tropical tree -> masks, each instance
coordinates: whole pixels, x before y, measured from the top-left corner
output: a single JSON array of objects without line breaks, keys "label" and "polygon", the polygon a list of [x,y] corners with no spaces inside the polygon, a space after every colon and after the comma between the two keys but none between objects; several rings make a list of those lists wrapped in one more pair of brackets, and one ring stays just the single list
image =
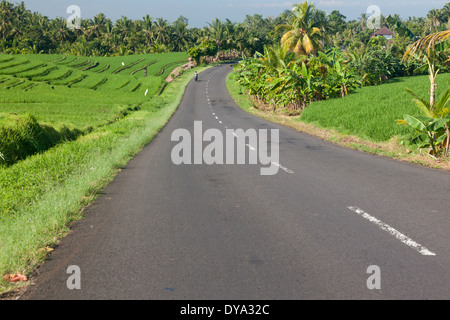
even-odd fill
[{"label": "tropical tree", "polygon": [[159,44],[168,44],[170,38],[170,34],[169,23],[168,21],[160,17],[155,20],[153,26],[154,24],[155,41]]},{"label": "tropical tree", "polygon": [[170,42],[173,46],[175,51],[184,51],[189,47],[190,39],[190,35],[188,31],[188,21],[185,17],[180,17],[174,22],[172,27],[172,31],[170,35]]},{"label": "tropical tree", "polygon": [[13,26],[14,11],[13,10],[13,4],[7,1],[3,1],[1,2],[0,3],[0,33],[1,31],[3,41],[6,41],[7,36],[9,32]]},{"label": "tropical tree", "polygon": [[217,47],[217,54],[216,58],[218,58],[221,48],[222,50],[222,45],[226,39],[226,34],[227,30],[225,25],[220,19],[216,18],[215,19],[208,23],[209,38],[214,41]]},{"label": "tropical tree", "polygon": [[281,25],[276,28],[285,31],[285,32],[281,39],[281,45],[291,51],[298,55],[304,55],[317,54],[317,52],[323,50],[321,45],[322,35],[320,28],[321,26],[316,19],[317,10],[314,5],[306,1],[301,4],[295,4],[292,9],[293,17],[288,25]]}]

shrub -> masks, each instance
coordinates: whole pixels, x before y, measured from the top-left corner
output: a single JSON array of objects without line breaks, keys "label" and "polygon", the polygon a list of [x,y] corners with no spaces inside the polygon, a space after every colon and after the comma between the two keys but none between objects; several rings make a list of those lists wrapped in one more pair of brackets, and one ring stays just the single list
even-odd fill
[{"label": "shrub", "polygon": [[16,116],[12,125],[7,126],[0,128],[0,165],[5,166],[11,165],[29,156],[49,149],[62,141],[75,140],[82,132],[76,129],[72,130],[63,125],[58,131],[52,126],[39,124],[35,117],[31,115]]}]

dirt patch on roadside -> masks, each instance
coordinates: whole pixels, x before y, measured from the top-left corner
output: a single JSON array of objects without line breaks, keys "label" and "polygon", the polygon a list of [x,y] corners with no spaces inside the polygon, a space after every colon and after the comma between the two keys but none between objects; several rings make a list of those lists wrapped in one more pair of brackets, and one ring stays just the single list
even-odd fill
[{"label": "dirt patch on roadside", "polygon": [[185,64],[172,70],[168,77],[164,80],[169,83],[170,83],[175,79],[181,75],[184,71],[191,69],[195,66],[195,63],[193,62],[189,62]]}]

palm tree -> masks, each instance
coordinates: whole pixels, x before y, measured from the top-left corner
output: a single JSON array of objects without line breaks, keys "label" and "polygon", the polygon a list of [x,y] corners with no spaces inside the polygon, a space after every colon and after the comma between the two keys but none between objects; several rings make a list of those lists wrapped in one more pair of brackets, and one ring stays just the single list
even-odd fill
[{"label": "palm tree", "polygon": [[235,28],[233,35],[233,39],[232,42],[234,43],[235,49],[236,49],[241,53],[241,57],[244,53],[244,48],[248,47],[250,35],[244,27],[238,24]]},{"label": "palm tree", "polygon": [[367,27],[367,15],[366,13],[362,13],[358,19],[359,21],[359,25],[361,30],[364,31]]},{"label": "palm tree", "polygon": [[183,51],[187,49],[189,45],[190,39],[188,29],[188,24],[184,21],[182,19],[178,19],[173,25],[173,29],[172,33],[170,37],[170,42],[173,46],[175,51]]},{"label": "palm tree", "polygon": [[88,23],[89,25],[86,32],[89,39],[90,38],[94,37],[96,38],[100,38],[103,32],[105,32],[105,27],[107,23],[107,19],[103,13],[99,13],[101,14],[96,15],[93,20],[91,19]]},{"label": "palm tree", "polygon": [[440,14],[439,10],[435,9],[431,9],[427,15],[427,27],[429,28],[429,32],[431,33],[434,32],[435,28],[441,25],[440,24],[439,18]]},{"label": "palm tree", "polygon": [[123,17],[117,20],[114,26],[113,30],[119,37],[121,41],[122,42],[127,39],[129,35],[132,30],[132,20],[128,19],[127,17],[123,16]]},{"label": "palm tree", "polygon": [[56,40],[61,43],[65,42],[69,40],[71,36],[68,28],[67,27],[67,21],[61,18],[56,18],[53,22],[52,26],[53,32],[53,38]]},{"label": "palm tree", "polygon": [[161,44],[167,44],[170,37],[169,36],[170,32],[169,27],[170,27],[168,21],[162,18],[157,18],[155,22],[154,23],[154,30],[156,38],[155,41]]},{"label": "palm tree", "polygon": [[144,36],[146,43],[147,46],[151,46],[151,45],[155,39],[155,37],[153,25],[153,19],[148,15],[146,15],[141,22],[141,31],[144,35]]},{"label": "palm tree", "polygon": [[10,29],[13,25],[14,12],[13,7],[14,9],[13,4],[7,1],[2,1],[0,4],[0,31],[2,35],[2,38],[5,42],[8,33]]},{"label": "palm tree", "polygon": [[216,18],[208,24],[209,28],[208,28],[210,40],[211,38],[216,44],[218,49],[216,58],[218,58],[220,51],[222,47],[222,43],[225,41],[226,37],[226,28],[224,24],[220,19]]},{"label": "palm tree", "polygon": [[286,31],[281,39],[281,45],[289,50],[294,52],[297,55],[304,55],[317,54],[317,52],[323,50],[320,41],[322,37],[322,33],[319,25],[316,20],[316,10],[314,5],[306,1],[301,4],[297,4],[293,6],[292,11],[294,15],[290,25],[282,25],[276,28]]}]

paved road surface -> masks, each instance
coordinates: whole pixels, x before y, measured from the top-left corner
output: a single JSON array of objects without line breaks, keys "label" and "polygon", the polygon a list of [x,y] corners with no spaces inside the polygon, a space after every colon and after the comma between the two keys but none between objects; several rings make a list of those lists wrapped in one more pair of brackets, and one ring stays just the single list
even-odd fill
[{"label": "paved road surface", "polygon": [[[243,112],[234,104],[225,87],[225,78],[231,69],[229,65],[221,65],[202,72],[199,82],[190,82],[180,106],[169,123],[160,133],[117,177],[95,204],[87,210],[85,219],[75,224],[71,235],[64,239],[41,269],[35,285],[21,299],[193,299],[197,300],[236,299],[450,299],[450,212],[449,208],[450,174],[342,148],[307,135],[260,119]],[[171,159],[172,148],[178,143],[170,138],[175,129],[184,128],[194,133],[194,121],[202,121],[203,131],[216,127],[225,134],[225,129],[279,129],[279,172],[272,176],[260,175],[261,165],[248,164],[234,165],[174,165]],[[66,283],[68,278],[67,269],[70,265],[79,266],[81,271],[81,290],[68,290]],[[368,289],[369,266],[379,266],[381,289]]]}]

